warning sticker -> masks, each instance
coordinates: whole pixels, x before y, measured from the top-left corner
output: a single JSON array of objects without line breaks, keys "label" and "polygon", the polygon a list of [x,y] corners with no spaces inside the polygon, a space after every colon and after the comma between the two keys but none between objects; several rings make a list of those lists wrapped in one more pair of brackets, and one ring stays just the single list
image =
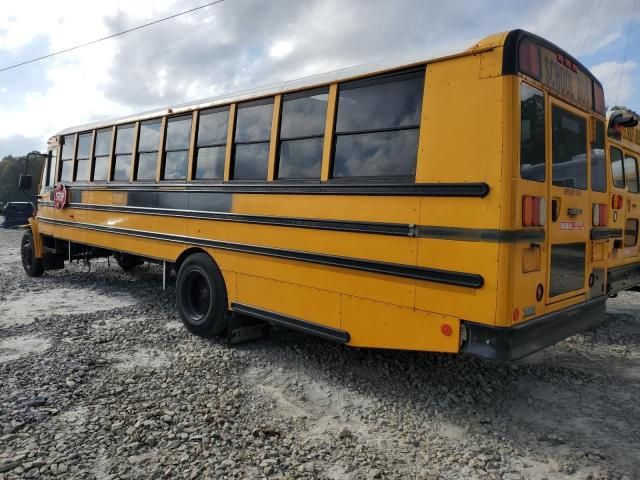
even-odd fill
[{"label": "warning sticker", "polygon": [[560,229],[563,230],[584,230],[584,222],[580,221],[570,221],[568,222],[560,222]]}]

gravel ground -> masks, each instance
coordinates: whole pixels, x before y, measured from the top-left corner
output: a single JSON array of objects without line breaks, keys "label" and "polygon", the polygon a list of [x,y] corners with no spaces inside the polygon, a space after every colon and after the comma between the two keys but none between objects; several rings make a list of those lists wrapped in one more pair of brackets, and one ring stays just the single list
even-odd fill
[{"label": "gravel ground", "polygon": [[79,264],[32,280],[22,272],[18,251],[22,231],[0,229],[0,479],[29,478],[321,478],[344,479],[396,478],[447,479],[640,479],[640,293],[625,293],[610,302],[607,322],[596,330],[570,339],[513,366],[463,356],[352,349],[281,329],[265,339],[232,348],[219,340],[200,340],[183,329],[176,311],[173,286],[162,292],[160,270],[154,267],[125,274],[112,262],[94,261],[90,273]]}]

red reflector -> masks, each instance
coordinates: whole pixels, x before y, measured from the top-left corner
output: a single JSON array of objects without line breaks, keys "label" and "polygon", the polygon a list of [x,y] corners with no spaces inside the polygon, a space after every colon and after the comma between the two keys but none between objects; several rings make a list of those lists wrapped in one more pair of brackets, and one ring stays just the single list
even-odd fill
[{"label": "red reflector", "polygon": [[558,62],[563,63],[564,63],[564,59],[562,54],[561,53],[557,53],[557,58]]},{"label": "red reflector", "polygon": [[577,68],[576,64],[572,63],[571,66],[572,71],[577,73]]},{"label": "red reflector", "polygon": [[532,204],[532,224],[537,226],[540,225],[540,203],[541,198],[539,197],[533,197]]},{"label": "red reflector", "polygon": [[543,297],[544,292],[544,288],[542,284],[538,284],[536,291],[536,297],[537,301],[541,301]]},{"label": "red reflector", "polygon": [[453,332],[453,331],[452,327],[448,324],[442,324],[441,327],[441,333],[446,336],[451,336]]},{"label": "red reflector", "polygon": [[517,322],[519,320],[520,316],[520,312],[518,308],[514,308],[512,316],[513,322]]},{"label": "red reflector", "polygon": [[533,197],[529,196],[523,196],[522,211],[522,218],[523,226],[533,226]]},{"label": "red reflector", "polygon": [[617,209],[622,209],[624,205],[624,199],[622,195],[618,195],[617,198]]},{"label": "red reflector", "polygon": [[608,212],[607,205],[605,204],[599,204],[600,226],[607,226],[608,222]]}]

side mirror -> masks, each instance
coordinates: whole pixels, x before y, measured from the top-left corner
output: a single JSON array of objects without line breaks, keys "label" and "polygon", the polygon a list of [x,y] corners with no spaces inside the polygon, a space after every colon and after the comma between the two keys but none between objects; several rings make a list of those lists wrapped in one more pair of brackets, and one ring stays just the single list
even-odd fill
[{"label": "side mirror", "polygon": [[18,186],[20,190],[25,191],[27,191],[31,189],[32,183],[32,175],[21,174],[19,178]]}]

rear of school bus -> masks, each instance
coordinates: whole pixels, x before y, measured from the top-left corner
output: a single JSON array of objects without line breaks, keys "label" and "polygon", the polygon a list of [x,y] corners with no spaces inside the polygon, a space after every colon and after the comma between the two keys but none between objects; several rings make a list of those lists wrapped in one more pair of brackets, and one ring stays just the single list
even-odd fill
[{"label": "rear of school bus", "polygon": [[[605,138],[604,98],[601,85],[579,62],[557,47],[540,38],[522,31],[511,31],[502,38],[502,63],[493,68],[502,75],[499,79],[503,93],[501,118],[486,120],[500,122],[502,135],[500,189],[498,204],[486,208],[496,208],[500,218],[496,281],[497,287],[495,321],[479,323],[476,317],[463,317],[461,332],[462,350],[485,357],[510,360],[522,357],[595,325],[605,318],[607,253],[613,232],[608,223],[607,170],[603,153]],[[484,74],[481,60],[480,75]]]},{"label": "rear of school bus", "polygon": [[610,158],[610,177],[609,186],[611,194],[610,203],[610,222],[616,233],[616,237],[610,242],[608,268],[608,294],[612,295],[640,284],[640,248],[638,236],[640,217],[640,186],[639,177],[640,143],[640,117],[637,113],[627,110],[617,110],[609,113],[607,121],[607,151]]}]

